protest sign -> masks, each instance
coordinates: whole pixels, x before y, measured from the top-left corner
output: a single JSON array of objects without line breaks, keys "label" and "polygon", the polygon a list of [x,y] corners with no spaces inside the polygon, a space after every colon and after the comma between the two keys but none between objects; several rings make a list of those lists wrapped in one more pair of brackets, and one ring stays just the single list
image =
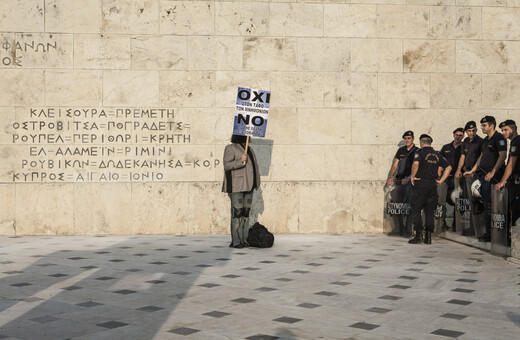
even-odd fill
[{"label": "protest sign", "polygon": [[270,99],[271,92],[262,90],[239,87],[238,89],[236,101],[236,110],[234,122],[233,134],[238,135],[257,137],[265,137],[268,118]]}]

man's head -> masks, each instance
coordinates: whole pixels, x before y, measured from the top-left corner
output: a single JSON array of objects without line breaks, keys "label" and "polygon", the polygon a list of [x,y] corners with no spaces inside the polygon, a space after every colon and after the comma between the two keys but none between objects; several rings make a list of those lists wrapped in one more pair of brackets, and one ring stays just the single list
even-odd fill
[{"label": "man's head", "polygon": [[425,147],[426,146],[431,146],[431,145],[433,141],[432,137],[426,134],[422,134],[420,137],[420,144],[421,148]]},{"label": "man's head", "polygon": [[511,139],[515,137],[517,133],[517,127],[515,121],[509,119],[499,124],[499,126],[504,137],[507,138]]},{"label": "man's head", "polygon": [[464,129],[461,127],[456,129],[453,132],[454,142],[459,143],[461,143],[464,136]]},{"label": "man's head", "polygon": [[470,121],[466,123],[464,130],[467,134],[470,139],[472,140],[475,136],[477,131],[476,122],[474,121]]},{"label": "man's head", "polygon": [[406,147],[410,147],[413,144],[414,140],[414,132],[409,130],[405,132],[402,137],[406,146]]},{"label": "man's head", "polygon": [[485,134],[488,134],[496,129],[496,121],[494,117],[492,116],[485,116],[480,120],[482,132]]}]

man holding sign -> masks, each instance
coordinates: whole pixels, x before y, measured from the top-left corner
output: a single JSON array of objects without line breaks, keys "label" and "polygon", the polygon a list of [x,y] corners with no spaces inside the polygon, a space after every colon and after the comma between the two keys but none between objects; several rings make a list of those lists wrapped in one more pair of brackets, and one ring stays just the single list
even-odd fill
[{"label": "man holding sign", "polygon": [[270,91],[265,91],[239,87],[236,102],[236,113],[231,144],[226,146],[223,158],[223,163],[225,172],[222,191],[228,193],[231,201],[231,242],[230,247],[241,248],[248,245],[247,240],[249,228],[248,221],[253,199],[253,190],[258,189],[260,185],[260,175],[255,153],[248,145],[250,136],[259,137],[265,137],[270,98]]}]

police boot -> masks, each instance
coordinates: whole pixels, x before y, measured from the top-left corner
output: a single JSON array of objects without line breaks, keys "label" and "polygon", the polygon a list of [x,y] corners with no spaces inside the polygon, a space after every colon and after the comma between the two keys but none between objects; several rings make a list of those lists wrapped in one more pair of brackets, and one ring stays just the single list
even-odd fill
[{"label": "police boot", "polygon": [[484,209],[485,229],[486,230],[485,234],[482,235],[477,239],[481,242],[490,242],[491,240],[491,203],[484,203]]},{"label": "police boot", "polygon": [[424,243],[427,244],[431,244],[431,238],[432,232],[427,230],[425,232]]},{"label": "police boot", "polygon": [[423,243],[422,231],[416,231],[415,237],[414,238],[409,240],[408,243],[411,244],[419,244]]}]

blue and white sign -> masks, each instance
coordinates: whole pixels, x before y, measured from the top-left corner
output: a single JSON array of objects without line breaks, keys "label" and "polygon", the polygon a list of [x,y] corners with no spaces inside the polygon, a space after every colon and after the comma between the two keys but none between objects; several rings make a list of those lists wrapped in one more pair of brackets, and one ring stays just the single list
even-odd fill
[{"label": "blue and white sign", "polygon": [[271,92],[262,90],[238,87],[236,103],[236,112],[234,122],[233,134],[246,136],[259,137],[265,137],[269,110]]}]

